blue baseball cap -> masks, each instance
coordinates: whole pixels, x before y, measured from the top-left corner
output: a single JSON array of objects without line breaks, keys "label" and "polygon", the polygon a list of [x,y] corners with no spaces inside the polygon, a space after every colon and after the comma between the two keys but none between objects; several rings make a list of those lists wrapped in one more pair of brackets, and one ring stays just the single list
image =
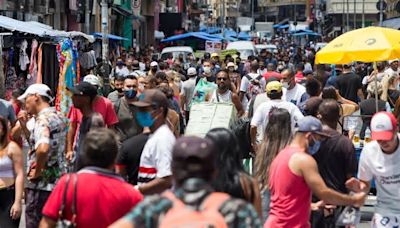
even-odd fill
[{"label": "blue baseball cap", "polygon": [[329,137],[329,135],[323,132],[322,129],[322,124],[320,121],[320,120],[313,116],[306,116],[300,120],[296,129],[296,132],[306,132],[304,133],[310,132],[314,134],[317,134],[325,137]]}]

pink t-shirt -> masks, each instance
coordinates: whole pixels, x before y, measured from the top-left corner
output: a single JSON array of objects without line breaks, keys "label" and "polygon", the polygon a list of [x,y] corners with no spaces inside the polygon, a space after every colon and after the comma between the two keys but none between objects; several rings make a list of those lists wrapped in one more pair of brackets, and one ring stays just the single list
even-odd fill
[{"label": "pink t-shirt", "polygon": [[270,175],[269,184],[271,196],[270,213],[267,220],[264,225],[264,228],[284,228],[288,227],[295,228],[306,228],[310,227],[309,219],[310,215],[311,191],[304,179],[304,178],[293,173],[290,169],[288,164],[290,159],[293,154],[300,150],[299,148],[288,146],[279,153],[272,163],[270,169]]}]

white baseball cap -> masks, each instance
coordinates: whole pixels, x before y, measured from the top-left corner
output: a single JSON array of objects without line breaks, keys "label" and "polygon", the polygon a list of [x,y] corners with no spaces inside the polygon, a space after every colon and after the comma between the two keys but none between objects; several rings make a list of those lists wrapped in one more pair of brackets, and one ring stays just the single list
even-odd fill
[{"label": "white baseball cap", "polygon": [[37,95],[43,96],[49,98],[50,102],[53,101],[52,91],[51,90],[47,85],[43,84],[31,84],[27,89],[22,95],[18,97],[18,100],[23,101],[21,102],[25,101],[26,97],[30,95],[39,94]]},{"label": "white baseball cap", "polygon": [[228,62],[227,67],[235,67],[235,64],[232,62]]},{"label": "white baseball cap", "polygon": [[86,75],[83,79],[83,81],[87,82],[95,86],[100,86],[100,81],[98,77],[92,74],[88,74],[90,75]]},{"label": "white baseball cap", "polygon": [[196,69],[194,67],[190,67],[189,69],[188,67],[187,74],[188,75],[196,75],[197,73]]},{"label": "white baseball cap", "polygon": [[150,67],[154,67],[159,65],[158,64],[156,61],[153,61],[150,63]]},{"label": "white baseball cap", "polygon": [[396,129],[397,125],[397,121],[393,114],[388,112],[378,112],[372,117],[371,122],[371,139],[374,140],[378,140],[389,141],[393,139],[394,129]]},{"label": "white baseball cap", "polygon": [[392,59],[394,60],[389,60],[388,63],[390,64],[394,62],[398,62],[400,60],[396,59]]}]

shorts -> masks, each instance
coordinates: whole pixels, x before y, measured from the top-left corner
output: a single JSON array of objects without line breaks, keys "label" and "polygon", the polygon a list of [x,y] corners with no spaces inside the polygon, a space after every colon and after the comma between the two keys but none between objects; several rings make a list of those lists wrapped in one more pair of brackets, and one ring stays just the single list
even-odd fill
[{"label": "shorts", "polygon": [[400,227],[400,216],[398,215],[383,215],[376,213],[375,213],[373,218],[372,220],[371,227],[374,228],[396,228]]}]

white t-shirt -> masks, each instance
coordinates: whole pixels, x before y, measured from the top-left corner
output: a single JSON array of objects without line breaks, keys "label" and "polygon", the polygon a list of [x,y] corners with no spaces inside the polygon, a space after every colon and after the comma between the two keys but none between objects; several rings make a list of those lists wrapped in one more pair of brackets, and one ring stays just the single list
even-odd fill
[{"label": "white t-shirt", "polygon": [[400,170],[399,166],[400,162],[400,145],[393,154],[387,154],[383,153],[377,141],[372,141],[364,146],[359,163],[358,178],[365,181],[375,180],[377,191],[377,204],[375,207],[375,212],[384,215],[400,215]]},{"label": "white t-shirt", "polygon": [[400,72],[400,71],[398,68],[397,71],[394,71],[390,66],[389,68],[385,70],[385,74],[390,77],[393,76],[398,76]]},{"label": "white t-shirt", "polygon": [[[259,105],[255,112],[251,121],[251,126],[257,126],[258,130],[258,140],[262,140],[262,138],[264,134],[265,129],[268,123],[269,112],[270,112],[272,108],[281,108],[286,109],[289,113],[291,117],[291,123],[292,129],[293,131],[295,127],[297,122],[304,117],[303,115],[297,106],[290,102],[289,102],[282,100],[271,100],[266,102]],[[262,128],[259,127],[261,126]]]},{"label": "white t-shirt", "polygon": [[302,103],[302,98],[303,96],[306,92],[306,90],[304,86],[297,83],[296,84],[291,90],[287,89],[285,93],[284,91],[284,97],[286,97],[286,101],[290,102],[296,105],[300,105],[301,101]]},{"label": "white t-shirt", "polygon": [[[250,81],[249,80],[246,76],[243,76],[241,80],[240,91],[243,92],[247,93],[250,86],[252,86]],[[265,92],[266,81],[265,81],[264,77],[261,77],[260,81],[259,79],[260,85],[260,89],[259,93],[261,93]],[[248,102],[247,96],[244,96],[242,103],[243,109],[246,109]],[[261,74],[254,73],[250,73],[248,74],[252,79],[256,79]]]},{"label": "white t-shirt", "polygon": [[129,72],[128,68],[124,66],[125,67],[120,68],[116,67],[115,69],[115,73],[118,75],[122,76],[126,76],[129,75],[130,72]]},{"label": "white t-shirt", "polygon": [[172,151],[176,138],[168,126],[164,124],[157,129],[149,138],[144,147],[141,155],[139,168],[138,179],[138,184],[146,183],[157,178],[161,178],[166,177],[172,175],[171,169]]}]

